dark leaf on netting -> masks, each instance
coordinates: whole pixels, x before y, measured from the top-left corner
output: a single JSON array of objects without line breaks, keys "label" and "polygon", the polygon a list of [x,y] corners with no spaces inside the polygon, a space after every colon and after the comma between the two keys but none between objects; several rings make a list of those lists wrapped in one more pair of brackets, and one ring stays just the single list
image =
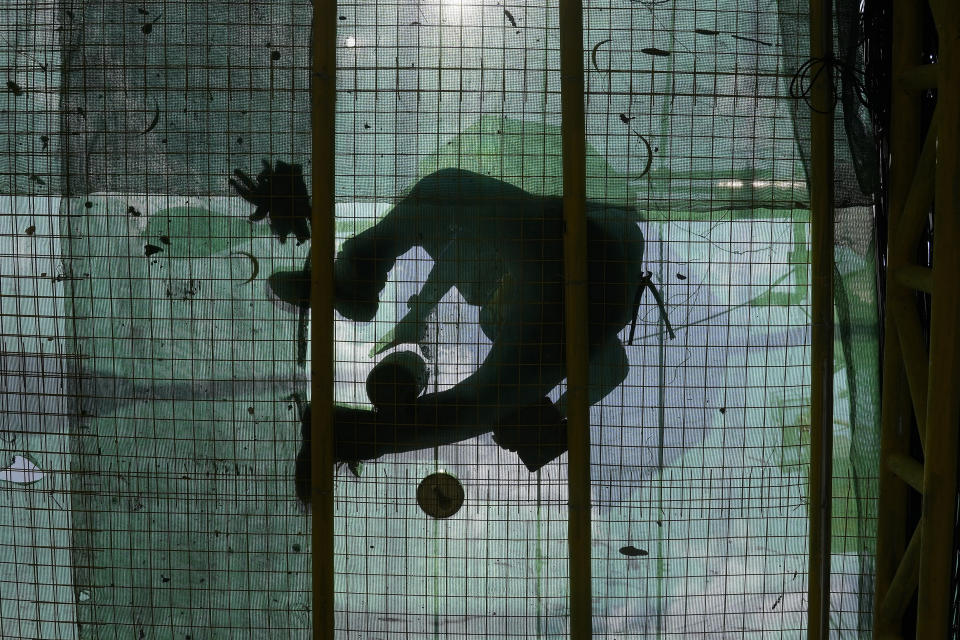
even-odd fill
[{"label": "dark leaf on netting", "polygon": [[148,257],[163,251],[161,247],[151,244],[145,244],[144,247],[144,255]]},{"label": "dark leaf on netting", "polygon": [[603,45],[611,41],[612,40],[608,38],[600,41],[595,44],[592,50],[591,55],[592,62],[594,67],[598,72],[602,71],[598,64],[597,56],[599,48]]},{"label": "dark leaf on netting", "polygon": [[666,57],[671,55],[671,52],[663,50],[658,48],[651,47],[641,49],[641,52],[650,55],[662,57]]},{"label": "dark leaf on netting", "polygon": [[22,96],[25,92],[21,86],[16,82],[12,80],[7,80],[7,86],[8,90],[14,94],[14,96]]},{"label": "dark leaf on netting", "polygon": [[245,257],[251,262],[251,275],[246,279],[242,281],[242,284],[247,284],[253,281],[257,276],[259,272],[259,261],[254,255],[246,251],[236,251],[230,253],[231,257],[235,255]]},{"label": "dark leaf on netting", "polygon": [[619,549],[619,552],[623,555],[631,557],[644,556],[650,555],[648,551],[643,549],[640,549],[632,545],[627,545]]},{"label": "dark leaf on netting", "polygon": [[152,120],[148,126],[143,132],[144,136],[149,133],[157,126],[159,120],[160,114],[159,108],[157,105],[156,109],[155,114]]}]

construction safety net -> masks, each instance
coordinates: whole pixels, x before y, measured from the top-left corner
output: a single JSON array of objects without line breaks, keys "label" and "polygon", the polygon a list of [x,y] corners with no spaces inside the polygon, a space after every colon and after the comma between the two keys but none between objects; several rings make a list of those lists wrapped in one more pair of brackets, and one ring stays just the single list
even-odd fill
[{"label": "construction safety net", "polygon": [[[314,6],[305,0],[8,0],[0,15],[0,418],[0,638],[305,638],[311,634],[311,553],[334,554],[337,638],[561,638],[569,636],[566,409],[562,224],[563,157],[557,0],[348,0],[337,4],[335,220],[335,468],[310,469],[311,34]],[[589,349],[593,626],[595,638],[713,637],[798,638],[805,636],[810,431],[809,5],[796,0],[591,0],[584,3],[588,292]],[[837,638],[861,638],[870,631],[879,438],[877,277],[873,214],[878,165],[863,80],[860,5],[838,0],[836,20],[836,314],[831,629]],[[310,473],[335,473],[335,548],[311,549]]]}]

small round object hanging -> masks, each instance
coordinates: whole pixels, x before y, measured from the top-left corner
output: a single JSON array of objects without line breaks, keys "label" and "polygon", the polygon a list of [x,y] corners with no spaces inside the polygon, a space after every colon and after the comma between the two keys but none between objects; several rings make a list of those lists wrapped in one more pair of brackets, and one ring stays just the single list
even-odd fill
[{"label": "small round object hanging", "polygon": [[444,472],[439,472],[428,475],[421,481],[417,489],[417,503],[426,514],[434,518],[441,519],[450,517],[459,511],[463,504],[465,496],[462,484],[451,474]]}]

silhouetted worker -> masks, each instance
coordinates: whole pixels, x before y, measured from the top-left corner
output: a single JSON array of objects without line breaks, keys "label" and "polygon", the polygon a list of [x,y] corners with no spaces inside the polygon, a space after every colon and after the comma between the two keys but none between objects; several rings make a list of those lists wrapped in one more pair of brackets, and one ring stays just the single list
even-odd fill
[{"label": "silhouetted worker", "polygon": [[[562,198],[534,195],[505,182],[464,170],[444,169],[424,177],[375,225],[344,242],[334,264],[334,308],[350,321],[371,321],[378,311],[380,294],[397,259],[416,245],[422,247],[435,262],[424,286],[408,302],[409,312],[396,324],[391,339],[378,351],[424,339],[427,318],[444,295],[454,286],[468,303],[479,307],[480,328],[492,342],[490,351],[476,371],[448,390],[417,397],[402,407],[379,406],[373,411],[334,407],[335,459],[350,462],[462,441],[492,431],[497,444],[516,452],[532,472],[566,451],[565,396],[555,405],[546,397],[565,377],[565,353]],[[628,372],[627,356],[617,334],[636,317],[642,291],[649,285],[659,304],[668,330],[673,335],[660,296],[641,267],[645,239],[629,212],[597,202],[587,201],[589,401],[593,405],[622,383]],[[231,183],[241,196],[257,206],[251,221],[270,215],[270,226],[282,241],[292,233],[300,243],[309,238],[309,204],[300,166],[278,162],[275,168],[267,162],[255,181],[238,169]],[[305,313],[309,305],[309,257],[303,270],[278,272],[268,278],[273,292]],[[304,447],[298,459],[298,476],[309,477],[306,453],[309,449],[309,406],[303,426]]]},{"label": "silhouetted worker", "polygon": [[[397,323],[392,340],[380,350],[404,343],[416,343],[424,337],[428,314],[453,286],[468,303],[480,307],[480,326],[493,345],[476,371],[448,390],[419,397],[406,421],[374,420],[336,425],[337,457],[344,460],[373,458],[385,454],[457,442],[492,431],[498,444],[516,452],[531,470],[538,469],[566,450],[565,396],[555,406],[545,396],[565,378],[565,353],[562,198],[534,195],[502,181],[463,170],[445,169],[424,177],[375,225],[343,243],[335,263],[335,309],[348,319],[369,322],[377,312],[380,295],[397,258],[416,245],[422,247],[435,262],[424,286],[408,303],[409,313]],[[598,401],[622,383],[628,373],[628,358],[617,335],[635,316],[646,279],[642,269],[643,235],[628,211],[588,201],[587,214],[590,405]]]}]

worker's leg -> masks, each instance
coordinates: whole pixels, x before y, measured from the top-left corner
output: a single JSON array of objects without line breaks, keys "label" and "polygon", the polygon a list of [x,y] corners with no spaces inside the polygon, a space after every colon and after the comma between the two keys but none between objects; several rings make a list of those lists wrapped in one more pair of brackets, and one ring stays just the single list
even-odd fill
[{"label": "worker's leg", "polygon": [[[626,353],[622,343],[617,335],[612,335],[590,352],[589,371],[588,403],[592,406],[607,396],[625,380],[629,371],[629,365]],[[561,414],[566,416],[567,408],[567,394],[563,393],[557,403]]]}]

